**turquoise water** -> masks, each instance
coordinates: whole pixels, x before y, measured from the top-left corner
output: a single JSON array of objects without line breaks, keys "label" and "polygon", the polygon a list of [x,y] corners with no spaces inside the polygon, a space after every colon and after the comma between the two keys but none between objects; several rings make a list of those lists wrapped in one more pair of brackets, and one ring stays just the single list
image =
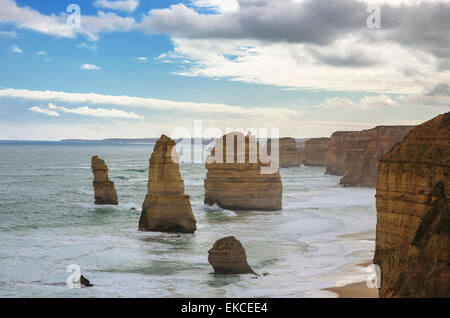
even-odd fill
[{"label": "turquoise water", "polygon": [[[367,274],[353,265],[368,261],[373,255],[374,242],[366,238],[373,236],[376,223],[374,189],[339,187],[339,177],[325,175],[324,167],[300,167],[281,170],[284,191],[282,212],[234,212],[203,205],[203,182],[206,172],[203,164],[181,164],[180,168],[196,219],[198,230],[194,235],[185,234],[143,233],[137,231],[141,205],[147,191],[148,161],[153,145],[99,145],[27,144],[1,144],[0,151],[0,297],[311,297],[318,296],[320,289],[348,282],[363,280]],[[216,239],[233,234],[241,241],[246,249],[249,263],[257,273],[267,273],[266,276],[243,275],[215,276],[207,260],[208,251]],[[90,160],[93,154],[104,158],[110,169],[110,179],[115,182],[119,198],[119,206],[94,206]],[[71,263],[80,266],[82,272],[95,286],[91,288],[68,288],[65,283],[69,274],[66,270]],[[362,232],[367,233],[363,235],[348,235]]]}]

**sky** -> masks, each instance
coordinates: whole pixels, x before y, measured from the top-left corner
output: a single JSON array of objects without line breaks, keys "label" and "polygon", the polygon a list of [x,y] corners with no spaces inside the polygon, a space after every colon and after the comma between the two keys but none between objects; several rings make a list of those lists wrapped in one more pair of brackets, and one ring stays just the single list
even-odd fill
[{"label": "sky", "polygon": [[200,131],[194,132],[194,123],[201,121],[203,129],[217,132],[236,129],[278,128],[280,136],[305,137],[330,136],[334,131],[367,129],[380,125],[416,125],[450,110],[450,1],[436,0],[172,0],[82,0],[59,1],[0,0],[0,140],[57,140],[71,138],[99,139],[108,138],[136,138],[157,137],[163,133],[170,135],[181,130],[198,137]]}]

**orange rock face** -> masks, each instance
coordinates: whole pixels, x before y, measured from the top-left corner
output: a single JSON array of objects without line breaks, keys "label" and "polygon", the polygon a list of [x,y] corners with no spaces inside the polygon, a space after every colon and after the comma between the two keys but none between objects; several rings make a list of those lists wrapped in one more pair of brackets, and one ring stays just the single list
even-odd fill
[{"label": "orange rock face", "polygon": [[[301,166],[302,160],[303,158],[302,153],[298,148],[294,138],[286,137],[288,138],[279,138],[279,164],[281,168],[286,168],[290,167]],[[269,154],[271,149],[271,140],[269,140],[267,144]]]},{"label": "orange rock face", "polygon": [[178,162],[178,155],[175,148],[176,144],[173,140],[163,134],[155,145],[153,152],[150,159],[148,190],[142,209],[142,212],[139,223],[139,230],[144,231],[170,232],[191,233],[195,232],[196,228],[196,221],[191,209],[190,197],[184,194],[184,182],[181,178]]},{"label": "orange rock face", "polygon": [[336,132],[331,136],[326,156],[326,174],[338,175],[343,176],[340,183],[346,186],[362,186],[375,187],[378,176],[378,168],[379,160],[397,143],[402,140],[407,133],[414,127],[412,126],[380,126],[372,129],[360,131]]},{"label": "orange rock face", "polygon": [[326,158],[327,151],[330,138],[313,138],[305,142],[303,164],[306,166],[325,166]]},{"label": "orange rock face", "polygon": [[376,197],[377,217],[376,250],[373,263],[380,265],[382,277],[380,297],[450,297],[450,210],[449,206],[450,186],[450,113],[446,113],[418,126],[408,133],[406,137],[381,159]]},{"label": "orange rock face", "polygon": [[95,204],[100,205],[118,205],[118,200],[117,193],[115,189],[114,182],[110,181],[108,175],[108,168],[104,161],[96,156],[91,158],[91,167],[94,177],[93,185],[94,189]]},{"label": "orange rock face", "polygon": [[[280,174],[278,169],[269,174],[262,173],[269,163],[262,163],[259,154],[259,145],[254,136],[245,136],[240,133],[231,133],[216,140],[216,146],[212,150],[206,161],[207,177],[204,183],[205,189],[205,204],[212,205],[216,204],[223,208],[234,210],[251,210],[270,211],[282,209],[282,186]],[[234,149],[227,153],[227,135],[232,141],[234,136]],[[218,151],[218,145],[222,145]]]}]

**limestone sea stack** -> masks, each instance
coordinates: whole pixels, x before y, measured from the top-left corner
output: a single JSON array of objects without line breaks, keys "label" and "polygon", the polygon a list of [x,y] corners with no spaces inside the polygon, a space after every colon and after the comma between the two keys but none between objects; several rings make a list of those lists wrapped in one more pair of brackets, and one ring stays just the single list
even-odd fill
[{"label": "limestone sea stack", "polygon": [[184,194],[184,183],[179,172],[178,155],[175,148],[177,143],[165,135],[162,135],[155,145],[153,152],[150,159],[149,169],[148,192],[143,203],[142,212],[139,222],[139,230],[144,231],[170,232],[177,233],[194,233],[196,229],[196,221],[192,211],[189,196]]},{"label": "limestone sea stack", "polygon": [[[249,210],[272,211],[282,209],[282,184],[279,170],[277,167],[274,172],[268,173],[264,169],[271,165],[266,162],[262,163],[259,154],[259,144],[254,136],[249,135],[245,136],[241,133],[237,133],[233,132],[223,136],[216,141],[216,145],[211,151],[211,155],[206,159],[207,176],[204,183],[205,191],[205,198],[204,203],[208,205],[212,205],[216,204],[223,208],[233,210]],[[227,139],[234,140],[234,149],[230,144],[230,152],[227,154]]]},{"label": "limestone sea stack", "polygon": [[376,248],[373,263],[380,265],[382,277],[380,297],[450,297],[450,208],[449,204],[450,190],[450,113],[445,113],[411,130],[404,139],[382,158],[380,164],[376,198],[377,220]]},{"label": "limestone sea stack", "polygon": [[233,236],[229,236],[216,241],[208,253],[208,261],[213,267],[216,274],[256,274],[254,272],[247,262],[246,252],[240,241]]},{"label": "limestone sea stack", "polygon": [[104,161],[95,155],[91,160],[91,167],[94,177],[93,186],[94,188],[95,204],[100,205],[118,205],[118,200],[117,193],[115,189],[114,182],[110,181],[108,175],[108,168]]},{"label": "limestone sea stack", "polygon": [[328,148],[328,144],[331,138],[312,138],[305,142],[304,156],[303,163],[306,166],[325,166],[326,156]]},{"label": "limestone sea stack", "polygon": [[[279,138],[279,164],[281,168],[286,168],[300,166],[302,162],[303,158],[302,153],[297,147],[297,143],[296,143],[295,139],[288,137],[284,138]],[[268,153],[271,153],[271,148],[272,144],[271,140],[268,140],[267,145],[267,149]]]}]

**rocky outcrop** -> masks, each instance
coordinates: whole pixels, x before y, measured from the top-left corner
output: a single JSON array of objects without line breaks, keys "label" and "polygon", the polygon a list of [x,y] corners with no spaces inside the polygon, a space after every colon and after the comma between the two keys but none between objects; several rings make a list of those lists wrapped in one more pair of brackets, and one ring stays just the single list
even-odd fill
[{"label": "rocky outcrop", "polygon": [[162,135],[155,145],[153,152],[150,159],[148,188],[148,192],[142,207],[142,212],[139,223],[139,230],[144,231],[170,232],[189,233],[194,233],[196,229],[196,221],[191,209],[190,197],[184,194],[184,182],[181,178],[178,162],[178,155],[175,148],[176,143],[166,135]]},{"label": "rocky outcrop", "polygon": [[213,267],[216,274],[250,274],[248,273],[256,274],[248,264],[247,261],[246,252],[240,241],[233,237],[234,236],[231,236],[220,239],[214,243],[213,247],[209,250],[208,254],[208,261]]},{"label": "rocky outcrop", "polygon": [[90,283],[90,281],[82,275],[80,277],[80,284],[85,287],[93,287],[94,285]]},{"label": "rocky outcrop", "polygon": [[344,177],[339,182],[345,186],[358,186],[375,187],[377,182],[379,161],[394,145],[401,141],[410,130],[414,128],[413,126],[380,126],[373,129],[363,131],[347,135],[349,138],[347,150],[345,157],[345,172]]},{"label": "rocky outcrop", "polygon": [[110,181],[108,175],[108,168],[104,161],[95,155],[91,160],[91,167],[94,177],[93,186],[94,188],[95,204],[100,205],[118,205],[118,200],[117,193],[115,189],[114,182]]},{"label": "rocky outcrop", "polygon": [[306,166],[325,166],[325,161],[328,148],[328,144],[331,138],[312,138],[305,142],[304,155],[303,164]]},{"label": "rocky outcrop", "polygon": [[326,156],[326,174],[343,176],[340,183],[346,186],[362,186],[375,187],[378,176],[378,164],[380,159],[414,127],[412,126],[379,126],[372,129],[360,131],[335,132],[331,137]]},{"label": "rocky outcrop", "polygon": [[[241,133],[230,133],[217,140],[216,145],[211,151],[211,155],[206,159],[207,177],[204,183],[205,191],[205,198],[204,203],[210,205],[216,204],[223,208],[234,210],[254,210],[269,211],[282,209],[282,184],[279,169],[276,169],[268,174],[263,170],[271,164],[262,162],[259,153],[259,144],[254,136],[249,135],[245,136]],[[230,146],[230,150],[227,154],[227,139],[234,140],[234,147]]]},{"label": "rocky outcrop", "polygon": [[[294,138],[286,137],[288,138],[280,138],[278,146],[279,148],[279,164],[281,168],[286,168],[290,167],[301,166],[301,164],[303,159],[302,152],[297,148],[297,144]],[[268,140],[267,145],[267,150],[269,154],[271,154],[272,144],[271,140]]]},{"label": "rocky outcrop", "polygon": [[450,297],[450,210],[449,206],[450,190],[450,113],[445,113],[415,128],[409,132],[402,142],[398,144],[381,159],[380,164],[376,198],[377,220],[376,248],[374,258],[374,264],[380,265],[382,277],[380,297]]}]

